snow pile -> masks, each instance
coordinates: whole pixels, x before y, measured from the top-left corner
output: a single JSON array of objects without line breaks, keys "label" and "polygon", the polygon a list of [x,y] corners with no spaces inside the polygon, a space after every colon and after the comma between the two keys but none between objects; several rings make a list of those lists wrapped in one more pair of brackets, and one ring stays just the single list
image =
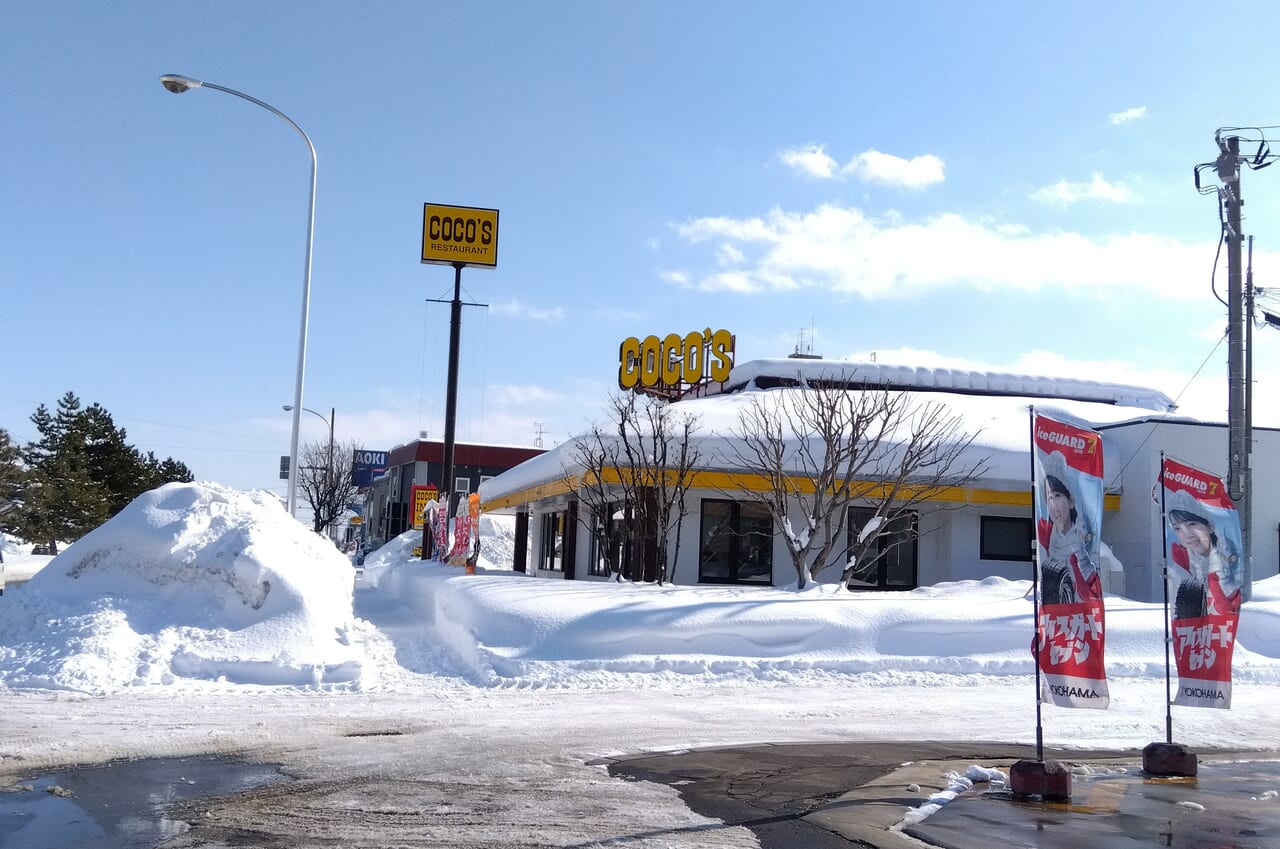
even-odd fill
[{"label": "snow pile", "polygon": [[[513,562],[515,545],[515,516],[483,515],[479,519],[480,555],[478,560],[488,566],[490,570],[508,567]],[[413,551],[421,546],[422,529],[409,529],[367,555],[363,566],[365,583],[376,587],[382,579],[395,565],[418,559]]]},{"label": "snow pile", "polygon": [[[481,565],[476,576],[436,563],[399,559],[390,553],[366,573],[366,580],[413,611],[473,683],[484,686],[612,687],[634,685],[638,673],[654,684],[662,678],[784,681],[870,673],[895,684],[950,675],[1034,675],[1030,645],[1033,611],[1028,582],[994,578],[937,585],[908,592],[850,593],[827,583],[801,593],[769,587],[672,586],[534,578]],[[1107,670],[1110,677],[1164,677],[1162,607],[1108,596]],[[1263,639],[1248,645],[1242,640],[1235,653],[1236,680],[1280,681],[1280,639]],[[1280,603],[1248,604],[1245,615],[1275,622]],[[417,544],[395,539],[386,548]]]},{"label": "snow pile", "polygon": [[[900,831],[907,826],[918,824],[979,782],[990,783],[993,789],[1000,790],[1004,788],[1007,782],[1007,775],[999,769],[970,765],[964,775],[953,772],[947,773],[944,777],[944,789],[933,794],[921,805],[908,811],[895,830]],[[918,791],[918,785],[912,785]]]},{"label": "snow pile", "polygon": [[[61,689],[98,694],[139,686],[219,689],[241,684],[368,690],[401,686],[421,675],[484,687],[548,687],[595,691],[714,684],[841,686],[856,676],[877,686],[966,686],[998,676],[1030,682],[1034,673],[1030,647],[1033,611],[1028,582],[997,578],[940,584],[907,592],[851,593],[831,584],[812,584],[805,592],[761,586],[678,586],[527,577],[508,568],[514,543],[511,519],[481,517],[481,557],[476,574],[414,557],[421,531],[408,531],[367,556],[358,596],[354,594],[355,569],[332,544],[287,515],[275,498],[206,484],[168,485],[142,496],[113,519],[53,558],[29,582],[0,596],[0,687]],[[1164,607],[1107,596],[1106,668],[1109,678],[1161,681],[1164,675]],[[1244,608],[1232,665],[1235,682],[1280,682],[1280,576],[1255,583],[1255,596]]]},{"label": "snow pile", "polygon": [[[53,558],[49,555],[36,555],[22,553],[23,549],[17,549],[16,552],[5,552],[4,561],[0,566],[0,588],[13,585],[27,581],[48,564]],[[30,549],[31,545],[25,545],[25,549]]]},{"label": "snow pile", "polygon": [[115,517],[63,551],[19,590],[5,595],[0,631],[0,679],[9,685],[104,693],[129,685],[172,684],[183,679],[254,684],[312,684],[355,681],[362,670],[359,647],[353,643],[352,597],[354,574],[349,562],[332,544],[291,518],[270,494],[237,492],[211,483],[167,485],[140,496]]},{"label": "snow pile", "polygon": [[479,519],[480,557],[489,564],[494,564],[501,569],[513,563],[515,546],[515,516],[481,515]]}]

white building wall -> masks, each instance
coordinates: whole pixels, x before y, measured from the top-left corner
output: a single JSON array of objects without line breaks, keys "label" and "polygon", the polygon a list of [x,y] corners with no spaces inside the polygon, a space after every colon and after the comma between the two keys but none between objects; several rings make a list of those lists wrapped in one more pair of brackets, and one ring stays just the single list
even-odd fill
[{"label": "white building wall", "polygon": [[1033,561],[991,560],[981,558],[981,520],[982,516],[1032,518],[1031,508],[1020,508],[1003,505],[981,505],[952,510],[937,511],[934,520],[947,523],[946,531],[951,543],[950,548],[936,552],[937,561],[930,566],[938,571],[936,576],[930,575],[928,581],[922,571],[921,586],[944,581],[980,580],[993,576],[1014,580],[1030,580]]},{"label": "white building wall", "polygon": [[[1226,478],[1227,427],[1223,425],[1179,422],[1149,422],[1104,429],[1106,481],[1110,491],[1120,489],[1122,505],[1118,513],[1106,513],[1102,535],[1124,567],[1124,586],[1115,590],[1142,602],[1163,600],[1162,574],[1164,557],[1160,504],[1151,496],[1159,476],[1161,450],[1169,457]],[[1280,453],[1280,430],[1254,429],[1253,470],[1252,529],[1252,573],[1254,582],[1276,575],[1280,568],[1280,475],[1276,474]]]},{"label": "white building wall", "polygon": [[[1151,498],[1158,475],[1161,449],[1171,457],[1225,477],[1226,425],[1183,422],[1137,423],[1101,428],[1104,439],[1106,493],[1120,495],[1120,509],[1105,511],[1101,536],[1124,566],[1124,573],[1103,575],[1107,591],[1143,601],[1159,601],[1162,597],[1163,545],[1159,504]],[[1027,580],[1031,577],[1032,561],[983,560],[980,556],[981,516],[1031,517],[1031,509],[999,505],[974,505],[921,510],[917,584],[925,586],[947,581],[978,580],[994,575],[1012,580]],[[1253,580],[1258,581],[1280,573],[1280,453],[1280,430],[1255,429],[1253,463]],[[725,499],[725,494],[714,489],[689,492],[686,516],[680,530],[679,554],[673,578],[676,584],[694,585],[698,583],[701,505],[703,499]],[[548,510],[565,511],[568,498],[562,496],[537,505],[530,519],[529,567],[532,575],[540,547],[541,517]],[[773,585],[782,587],[796,581],[782,532],[776,526],[773,545]],[[576,577],[588,580],[591,539],[586,506],[580,504],[581,517],[573,532],[577,535]],[[843,539],[837,545],[821,580],[836,581],[848,555]],[[563,577],[560,572],[543,572],[544,577]]]}]

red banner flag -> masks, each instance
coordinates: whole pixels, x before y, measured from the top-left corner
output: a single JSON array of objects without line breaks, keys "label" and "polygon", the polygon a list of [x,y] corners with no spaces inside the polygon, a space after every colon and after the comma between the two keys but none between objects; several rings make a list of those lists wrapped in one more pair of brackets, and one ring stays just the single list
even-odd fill
[{"label": "red banner flag", "polygon": [[1237,511],[1220,477],[1165,457],[1161,472],[1164,512],[1169,526],[1167,555],[1173,602],[1170,629],[1180,683],[1173,704],[1229,709],[1231,701],[1231,661],[1238,627],[1243,569],[1240,523]]},{"label": "red banner flag", "polygon": [[1100,537],[1103,503],[1103,454],[1100,434],[1036,414],[1033,421],[1033,446],[1035,477],[1035,507],[1040,597],[1039,620],[1037,624],[1036,657],[1043,676],[1041,698],[1064,707],[1104,709],[1110,704],[1104,666],[1105,620],[1099,563]]}]

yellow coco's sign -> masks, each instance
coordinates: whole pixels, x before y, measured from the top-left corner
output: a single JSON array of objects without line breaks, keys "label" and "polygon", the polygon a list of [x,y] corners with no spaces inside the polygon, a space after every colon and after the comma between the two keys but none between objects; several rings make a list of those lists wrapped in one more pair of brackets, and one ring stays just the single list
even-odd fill
[{"label": "yellow coco's sign", "polygon": [[625,339],[620,346],[619,386],[624,390],[674,389],[683,384],[694,385],[705,379],[720,382],[727,380],[733,363],[734,337],[726,330],[707,330],[695,331],[683,336],[673,333],[661,338],[655,335],[646,336],[643,340],[633,337]]},{"label": "yellow coco's sign", "polygon": [[424,207],[422,257],[422,263],[487,267],[492,268],[497,266],[498,220],[499,212],[495,209],[449,206],[427,203]]}]

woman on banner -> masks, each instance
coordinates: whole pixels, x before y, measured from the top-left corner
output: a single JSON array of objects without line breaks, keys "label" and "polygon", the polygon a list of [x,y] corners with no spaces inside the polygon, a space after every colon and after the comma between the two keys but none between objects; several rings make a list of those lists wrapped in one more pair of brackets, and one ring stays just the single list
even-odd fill
[{"label": "woman on banner", "polygon": [[1055,452],[1047,458],[1044,476],[1044,501],[1049,517],[1038,522],[1038,538],[1043,550],[1041,565],[1041,599],[1043,604],[1059,604],[1098,601],[1102,598],[1101,579],[1090,553],[1093,537],[1092,531],[1077,510],[1075,497],[1065,481],[1067,477],[1065,460]]},{"label": "woman on banner", "polygon": [[1240,604],[1240,561],[1228,539],[1220,539],[1206,512],[1195,499],[1185,492],[1180,492],[1175,500],[1176,506],[1168,511],[1170,525],[1177,539],[1170,547],[1171,560],[1184,571],[1176,591],[1173,619],[1183,619],[1238,613]]}]

